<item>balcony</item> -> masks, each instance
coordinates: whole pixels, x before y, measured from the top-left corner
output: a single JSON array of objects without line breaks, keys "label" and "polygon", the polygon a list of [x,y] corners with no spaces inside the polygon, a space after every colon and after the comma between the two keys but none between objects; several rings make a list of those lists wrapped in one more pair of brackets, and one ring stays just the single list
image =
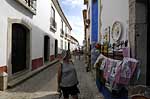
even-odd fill
[{"label": "balcony", "polygon": [[60,36],[63,37],[64,36],[64,32],[63,29],[60,29]]},{"label": "balcony", "polygon": [[22,5],[32,13],[35,15],[36,13],[36,4],[37,0],[15,0],[18,2]]},{"label": "balcony", "polygon": [[54,18],[50,18],[50,30],[54,31],[55,33],[57,29],[57,24]]}]

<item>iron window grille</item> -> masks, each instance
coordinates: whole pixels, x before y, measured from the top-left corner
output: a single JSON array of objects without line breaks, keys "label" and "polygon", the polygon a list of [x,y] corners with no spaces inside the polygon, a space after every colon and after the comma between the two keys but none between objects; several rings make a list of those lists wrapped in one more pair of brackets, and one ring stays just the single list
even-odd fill
[{"label": "iron window grille", "polygon": [[54,18],[51,17],[50,20],[50,25],[51,29],[55,30],[55,32],[57,28],[57,24]]}]

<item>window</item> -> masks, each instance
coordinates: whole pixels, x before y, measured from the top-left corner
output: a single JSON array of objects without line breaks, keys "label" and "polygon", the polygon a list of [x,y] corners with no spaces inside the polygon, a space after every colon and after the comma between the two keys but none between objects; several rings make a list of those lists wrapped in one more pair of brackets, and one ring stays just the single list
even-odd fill
[{"label": "window", "polygon": [[53,7],[51,7],[51,19],[52,17],[55,21],[55,11]]},{"label": "window", "polygon": [[63,49],[63,40],[61,40],[61,49]]},{"label": "window", "polygon": [[67,33],[67,26],[65,24],[65,33]]},{"label": "window", "polygon": [[61,19],[61,28],[63,31],[63,21]]},{"label": "window", "polygon": [[67,50],[67,42],[65,42],[65,50]]},{"label": "window", "polygon": [[63,21],[61,19],[61,29],[60,30],[62,36],[64,34],[63,27]]},{"label": "window", "polygon": [[50,24],[50,30],[53,30],[51,31],[56,32],[57,26],[57,24],[55,20],[55,11],[53,7],[51,7],[51,11]]}]

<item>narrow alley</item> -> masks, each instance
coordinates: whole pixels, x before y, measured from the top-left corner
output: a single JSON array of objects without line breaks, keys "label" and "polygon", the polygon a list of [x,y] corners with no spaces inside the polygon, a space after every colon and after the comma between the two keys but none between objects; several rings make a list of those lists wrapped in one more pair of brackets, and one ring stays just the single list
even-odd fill
[{"label": "narrow alley", "polygon": [[[140,96],[143,99],[150,99],[150,57],[149,49],[150,43],[149,44],[150,32],[150,18],[149,14],[150,8],[150,0],[1,0],[0,7],[0,85],[0,99],[63,99],[63,96],[60,97],[59,90],[61,87],[65,98],[65,92],[68,99],[68,93],[71,93],[75,99],[80,89],[79,99],[139,99]],[[60,67],[61,59],[65,59],[64,63],[70,61],[70,55],[73,55],[75,70],[72,64],[69,68],[69,64],[63,65],[65,68]],[[75,87],[78,83],[79,90]],[[78,80],[76,76],[76,71],[77,71]]]},{"label": "narrow alley", "polygon": [[[59,96],[56,90],[57,90],[57,65],[60,63],[57,63],[53,65],[48,67],[48,68],[42,71],[36,75],[22,83],[13,88],[9,89],[4,92],[0,92],[0,99],[58,99]],[[75,66],[78,73],[79,85],[80,92],[79,97],[79,99],[104,99],[99,94],[95,84],[94,78],[92,78],[92,74],[86,72],[86,70],[82,58],[81,58],[80,62],[77,58],[75,61]]]}]

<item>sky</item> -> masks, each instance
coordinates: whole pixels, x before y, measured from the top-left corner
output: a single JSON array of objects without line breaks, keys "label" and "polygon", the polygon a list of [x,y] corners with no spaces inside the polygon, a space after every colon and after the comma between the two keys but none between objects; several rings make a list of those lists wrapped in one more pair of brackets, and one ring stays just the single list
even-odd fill
[{"label": "sky", "polygon": [[72,28],[72,32],[71,32],[72,34],[71,35],[76,38],[79,42],[80,45],[84,45],[81,43],[83,43],[84,35],[84,27],[83,20],[82,11],[85,7],[83,1],[85,0],[59,0],[59,2],[65,15],[69,22]]}]

